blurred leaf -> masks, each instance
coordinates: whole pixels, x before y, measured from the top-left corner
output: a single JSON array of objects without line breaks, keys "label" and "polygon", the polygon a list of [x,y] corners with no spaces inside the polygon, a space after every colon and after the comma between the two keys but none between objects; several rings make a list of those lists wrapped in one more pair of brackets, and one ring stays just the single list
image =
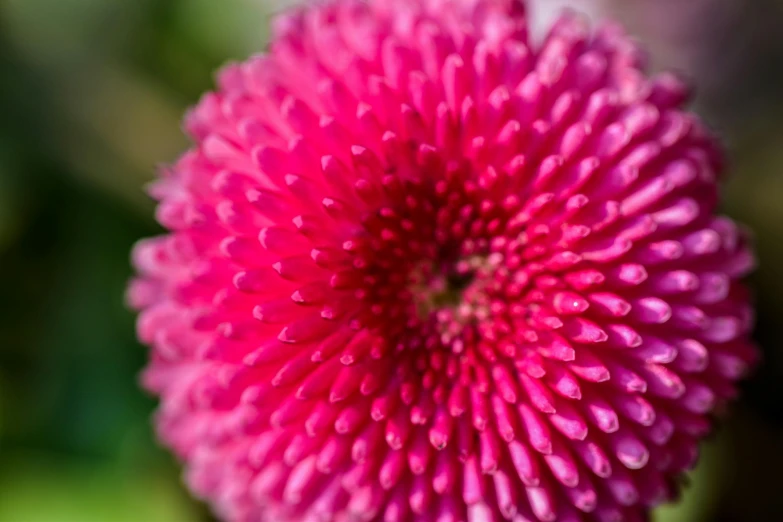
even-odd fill
[{"label": "blurred leaf", "polygon": [[176,2],[175,19],[180,30],[204,46],[211,53],[236,59],[242,59],[249,54],[260,51],[266,39],[267,18],[266,13],[269,8],[264,1],[256,0],[188,0]]},{"label": "blurred leaf", "polygon": [[[65,84],[57,99],[68,117],[58,138],[62,156],[72,164],[74,172],[111,194],[133,204],[149,215],[152,204],[142,190],[142,184],[154,177],[156,165],[174,161],[187,145],[187,140],[180,130],[180,120],[183,108],[166,96],[163,89],[118,67],[94,67],[87,77]],[[107,173],[106,168],[112,168],[115,172]]]},{"label": "blurred leaf", "polygon": [[721,464],[723,452],[727,449],[725,442],[726,436],[722,431],[719,437],[701,446],[701,455],[697,467],[687,475],[686,485],[682,488],[682,498],[676,503],[665,505],[655,510],[653,522],[697,522],[711,520],[716,504],[713,500],[719,492],[724,468]]},{"label": "blurred leaf", "polygon": [[0,19],[4,19],[6,28],[11,38],[33,63],[66,74],[87,61],[93,61],[111,54],[129,35],[128,31],[148,0],[109,2],[101,0],[3,0],[0,4]]},{"label": "blurred leaf", "polygon": [[21,231],[22,217],[22,196],[20,192],[19,179],[14,173],[15,166],[10,153],[6,148],[4,143],[0,140],[0,253],[6,245],[10,244]]},{"label": "blurred leaf", "polygon": [[131,476],[117,473],[110,466],[90,467],[66,461],[59,461],[51,455],[37,456],[26,455],[14,463],[6,463],[6,472],[0,476],[0,520],[18,522],[194,522],[201,520],[198,510],[170,477],[152,473]]}]

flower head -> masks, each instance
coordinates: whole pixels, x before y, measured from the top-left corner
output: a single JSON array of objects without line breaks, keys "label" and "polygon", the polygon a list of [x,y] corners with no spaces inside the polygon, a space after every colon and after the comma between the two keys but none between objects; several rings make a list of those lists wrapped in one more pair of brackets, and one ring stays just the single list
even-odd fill
[{"label": "flower head", "polygon": [[217,91],[207,95],[187,117],[186,127],[196,144],[151,188],[166,235],[139,243],[133,259],[139,273],[128,294],[139,310],[138,336],[153,349],[143,383],[160,397],[159,435],[185,462],[189,486],[229,522],[344,521],[644,521],[647,509],[676,494],[676,477],[695,463],[698,440],[710,430],[709,414],[735,394],[735,382],[754,359],[748,294],[738,281],[754,264],[743,234],[730,219],[714,216],[721,161],[718,146],[695,116],[680,109],[688,92],[671,74],[647,79],[639,50],[614,26],[594,33],[574,14],[562,17],[538,46],[528,40],[524,4],[511,0],[336,0],[311,5],[276,18],[269,52],[223,70]]}]

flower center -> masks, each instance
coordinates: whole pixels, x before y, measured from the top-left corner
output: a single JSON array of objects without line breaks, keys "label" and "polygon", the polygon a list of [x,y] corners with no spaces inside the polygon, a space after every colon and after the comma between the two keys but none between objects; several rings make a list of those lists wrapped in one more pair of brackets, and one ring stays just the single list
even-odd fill
[{"label": "flower center", "polygon": [[433,273],[429,265],[427,270],[421,269],[414,271],[411,277],[412,282],[409,288],[413,299],[415,308],[419,319],[425,320],[432,314],[442,309],[452,309],[457,308],[464,304],[464,293],[471,286],[475,279],[475,271],[459,271],[454,267],[446,265],[443,270]]},{"label": "flower center", "polygon": [[526,328],[515,323],[525,320],[527,305],[518,301],[527,289],[529,270],[535,267],[525,262],[522,252],[527,242],[518,199],[513,196],[497,196],[504,193],[492,185],[492,180],[470,181],[467,169],[458,169],[444,176],[445,180],[433,184],[409,181],[363,220],[365,234],[360,241],[348,245],[354,258],[353,265],[357,270],[351,278],[362,287],[356,294],[362,303],[355,316],[357,325],[375,329],[386,342],[397,350],[414,350],[422,345],[429,349],[444,348],[453,353],[461,353],[485,339],[503,339]]}]

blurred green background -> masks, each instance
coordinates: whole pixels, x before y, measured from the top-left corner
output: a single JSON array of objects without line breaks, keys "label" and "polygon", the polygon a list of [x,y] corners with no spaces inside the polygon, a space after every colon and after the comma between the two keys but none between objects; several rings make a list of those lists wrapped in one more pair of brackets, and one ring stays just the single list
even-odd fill
[{"label": "blurred green background", "polygon": [[[137,389],[137,377],[147,353],[135,340],[132,314],[124,308],[123,289],[131,273],[127,254],[135,239],[160,232],[152,218],[152,205],[140,189],[153,175],[157,164],[172,161],[188,144],[179,129],[180,116],[212,83],[213,71],[228,59],[240,59],[264,47],[267,14],[280,7],[263,0],[0,0],[0,522],[209,522],[209,512],[184,492],[175,461],[153,441],[149,418],[155,402]],[[695,106],[725,137],[733,158],[733,174],[725,190],[725,211],[756,229],[760,267],[754,278],[758,303],[757,337],[765,353],[765,365],[744,386],[744,396],[718,434],[710,440],[682,503],[658,511],[657,520],[668,522],[783,521],[783,450],[783,322],[778,315],[783,311],[783,95],[783,5],[776,0],[595,0],[590,8],[624,20],[651,49],[654,65],[685,68],[702,93]]]}]

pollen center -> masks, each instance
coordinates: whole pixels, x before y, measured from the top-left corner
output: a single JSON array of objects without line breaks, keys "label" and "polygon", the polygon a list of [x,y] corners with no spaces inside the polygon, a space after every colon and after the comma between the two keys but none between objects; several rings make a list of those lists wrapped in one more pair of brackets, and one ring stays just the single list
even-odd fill
[{"label": "pollen center", "polygon": [[[427,270],[419,269],[412,273],[410,290],[419,319],[424,320],[441,309],[455,309],[465,304],[464,293],[474,281],[475,275],[474,271],[460,272],[453,267],[446,265],[442,270],[432,274],[431,268]],[[431,273],[424,277],[423,273]]]}]

